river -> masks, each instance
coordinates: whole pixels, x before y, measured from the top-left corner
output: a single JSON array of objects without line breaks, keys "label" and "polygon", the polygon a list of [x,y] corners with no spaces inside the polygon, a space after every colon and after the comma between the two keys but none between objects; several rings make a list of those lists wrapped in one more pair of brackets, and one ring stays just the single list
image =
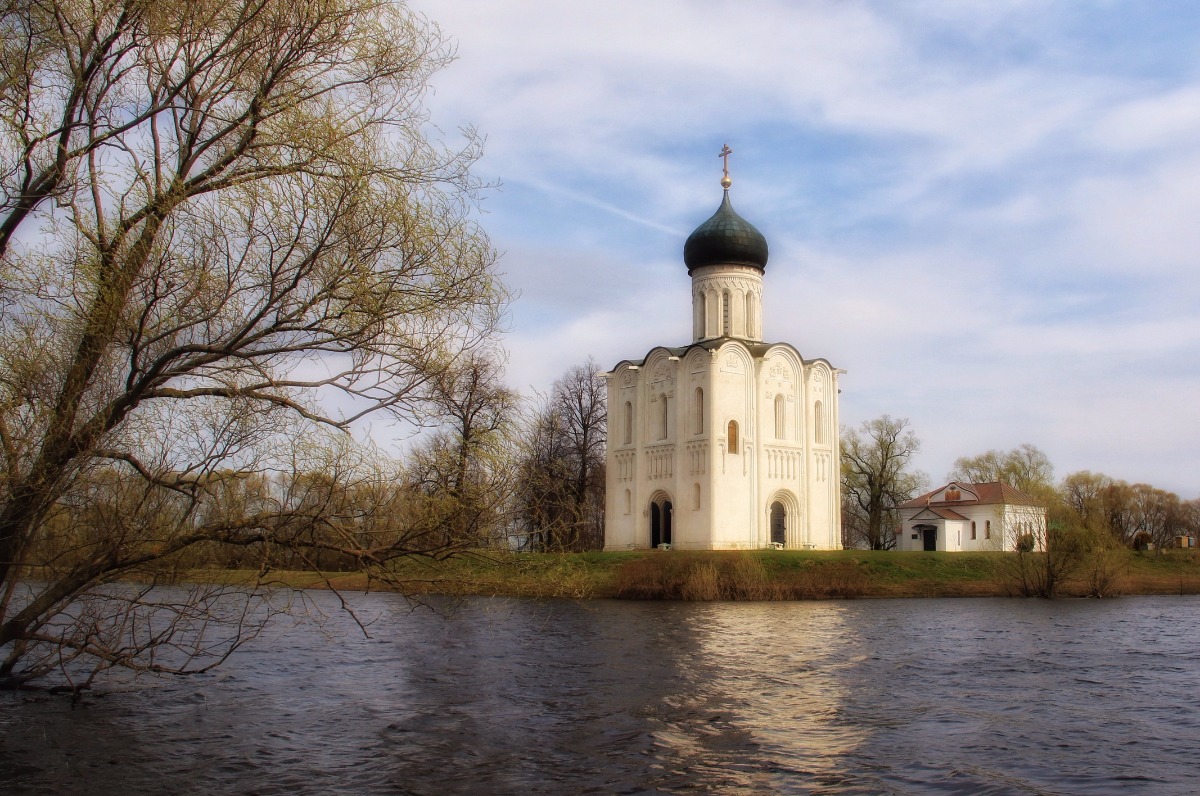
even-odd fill
[{"label": "river", "polygon": [[1200,787],[1200,599],[1196,597],[1138,597],[1107,601],[971,599],[766,603],[661,603],[476,599],[415,611],[395,595],[351,595],[357,611],[373,620],[368,638],[337,608],[330,594],[315,594],[324,621],[277,625],[213,674],[192,678],[108,682],[73,709],[68,698],[27,692],[0,694],[0,794],[452,794],[457,793],[1192,794]]}]

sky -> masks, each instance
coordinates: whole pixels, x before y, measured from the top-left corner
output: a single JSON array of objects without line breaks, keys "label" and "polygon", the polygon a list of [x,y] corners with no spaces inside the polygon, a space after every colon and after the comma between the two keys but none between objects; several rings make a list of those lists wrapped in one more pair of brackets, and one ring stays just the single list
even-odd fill
[{"label": "sky", "polygon": [[593,356],[601,369],[645,355],[651,347],[691,342],[690,282],[681,257],[684,239],[720,205],[721,145],[731,146],[732,205],[766,236],[771,251],[764,282],[763,336],[843,369],[840,420],[848,428],[885,414],[907,419],[923,445],[913,464],[940,484],[959,457],[1031,443],[1047,453],[1059,478],[1081,469],[1168,489],[1189,500],[1200,491],[1200,2],[1164,0],[649,0],[563,3],[559,0],[412,0],[411,7],[436,22],[457,47],[457,61],[434,76],[428,109],[448,144],[469,124],[487,138],[475,174],[496,186],[485,192],[478,219],[502,255],[498,266],[517,295],[505,340],[510,385],[528,395],[545,390],[568,368]]}]

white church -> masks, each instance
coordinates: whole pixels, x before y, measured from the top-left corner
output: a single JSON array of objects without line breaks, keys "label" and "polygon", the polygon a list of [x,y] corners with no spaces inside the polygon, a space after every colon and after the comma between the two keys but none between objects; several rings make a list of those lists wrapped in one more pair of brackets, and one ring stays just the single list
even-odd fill
[{"label": "white church", "polygon": [[609,412],[606,487],[605,550],[664,547],[693,550],[722,550],[766,548],[831,549],[841,548],[838,400],[838,370],[823,359],[805,359],[792,344],[763,342],[762,300],[768,247],[764,236],[732,209],[726,146],[722,203],[716,212],[687,238],[683,252],[692,291],[692,339],[686,346],[652,348],[643,359],[622,361],[606,375]]}]

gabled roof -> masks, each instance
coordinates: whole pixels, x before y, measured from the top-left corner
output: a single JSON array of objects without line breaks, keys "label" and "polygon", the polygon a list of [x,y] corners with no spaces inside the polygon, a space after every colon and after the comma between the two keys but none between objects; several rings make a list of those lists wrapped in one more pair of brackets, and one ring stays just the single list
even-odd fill
[{"label": "gabled roof", "polygon": [[[897,508],[934,508],[954,506],[993,505],[1020,505],[1039,506],[1039,501],[1019,490],[1002,482],[973,483],[962,481],[953,481],[902,504]],[[948,492],[958,491],[962,497],[956,500],[945,500],[944,495]]]},{"label": "gabled roof", "polygon": [[966,521],[970,519],[950,509],[944,508],[938,508],[926,507],[913,516],[910,521],[926,519],[932,519],[955,520]]}]

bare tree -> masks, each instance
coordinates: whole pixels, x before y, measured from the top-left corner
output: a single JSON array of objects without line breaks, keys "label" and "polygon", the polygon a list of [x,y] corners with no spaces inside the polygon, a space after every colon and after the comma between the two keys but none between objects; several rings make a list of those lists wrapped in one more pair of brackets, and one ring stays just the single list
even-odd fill
[{"label": "bare tree", "polygon": [[1192,507],[1173,493],[1144,484],[1129,484],[1103,475],[1084,471],[1068,475],[1062,482],[1060,491],[1066,512],[1066,523],[1108,534],[1118,543],[1128,548],[1144,548],[1152,545],[1158,549],[1173,546],[1177,537],[1190,535],[1194,529]]},{"label": "bare tree", "polygon": [[[444,554],[440,538],[379,525],[338,499],[295,499],[301,481],[264,483],[257,510],[233,510],[233,498],[214,494],[219,474],[322,473],[341,491],[381,480],[388,468],[376,458],[325,439],[315,428],[342,430],[370,412],[411,413],[428,381],[491,336],[506,301],[488,239],[469,219],[478,186],[469,175],[478,142],[454,151],[428,139],[422,99],[430,75],[451,57],[437,29],[397,4],[367,0],[32,0],[0,4],[3,56],[0,60],[0,588],[0,683],[14,685],[47,674],[57,661],[183,672],[219,660],[241,641],[244,622],[262,616],[251,599],[229,616],[233,630],[172,660],[155,655],[198,627],[211,628],[213,592],[202,590],[151,609],[153,593],[112,584],[136,575],[154,582],[202,547],[255,549],[266,572],[276,551],[332,550],[386,575],[388,559],[411,553]],[[121,628],[141,633],[125,646],[96,639],[121,639]]]},{"label": "bare tree", "polygon": [[892,549],[895,545],[895,529],[899,522],[896,508],[928,487],[928,477],[923,473],[906,469],[921,445],[919,440],[909,427],[907,419],[898,419],[885,415],[873,420],[864,421],[858,430],[846,429],[842,431],[842,506],[845,543],[848,548],[862,546],[876,550]]},{"label": "bare tree", "polygon": [[521,522],[533,548],[564,551],[597,549],[603,546],[605,469],[604,464],[607,423],[606,391],[594,359],[573,367],[555,382],[549,397],[528,422],[518,484]]},{"label": "bare tree", "polygon": [[1134,546],[1140,548],[1152,547],[1158,551],[1174,546],[1176,538],[1187,533],[1187,508],[1176,494],[1144,484],[1134,484],[1130,489],[1130,501],[1129,508],[1132,521],[1133,533],[1132,541]]},{"label": "bare tree", "polygon": [[958,458],[948,476],[948,480],[961,480],[976,483],[1003,482],[1033,497],[1047,500],[1054,494],[1053,477],[1053,467],[1047,455],[1035,446],[1025,443],[1009,451],[990,450],[978,456]]},{"label": "bare tree", "polygon": [[437,425],[411,456],[405,479],[414,496],[424,498],[424,521],[439,526],[448,546],[490,546],[506,542],[506,516],[511,507],[512,497],[514,435],[519,417],[519,396],[501,383],[502,362],[494,351],[474,351],[464,364],[448,367],[429,383],[429,421]]}]

